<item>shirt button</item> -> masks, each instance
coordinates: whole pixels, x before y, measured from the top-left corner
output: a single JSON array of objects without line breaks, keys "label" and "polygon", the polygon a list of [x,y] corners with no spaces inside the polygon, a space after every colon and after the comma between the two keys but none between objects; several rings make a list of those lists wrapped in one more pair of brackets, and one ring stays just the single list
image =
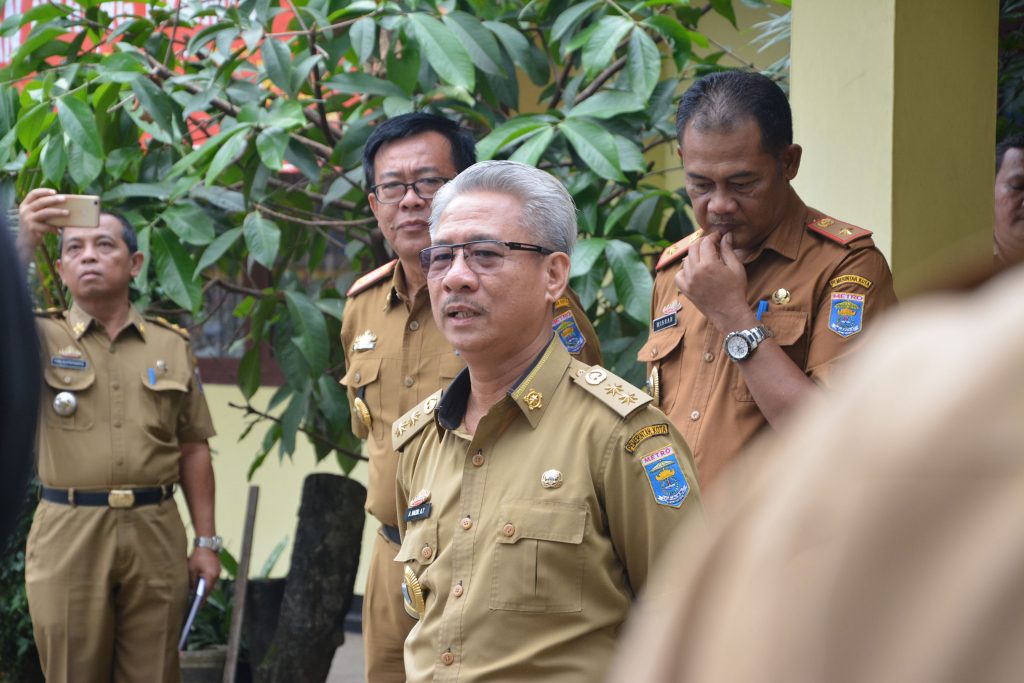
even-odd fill
[{"label": "shirt button", "polygon": [[112,389],[115,390],[119,390],[120,386],[119,382],[113,382],[111,386]]},{"label": "shirt button", "polygon": [[656,346],[651,348],[651,356],[652,358],[656,356],[658,351],[658,349]]},{"label": "shirt button", "polygon": [[63,376],[62,380],[64,384],[70,384],[72,380],[70,376],[64,375],[66,376]]},{"label": "shirt button", "polygon": [[515,533],[515,528],[513,524],[508,523],[502,528],[502,532],[504,536],[509,537],[513,536]]},{"label": "shirt button", "polygon": [[428,546],[424,546],[421,551],[421,555],[424,560],[429,560],[433,554],[433,549]]},{"label": "shirt button", "polygon": [[361,381],[361,372],[357,371],[354,376],[354,379],[357,383]]},{"label": "shirt button", "polygon": [[474,454],[471,459],[472,463],[475,467],[480,467],[484,463],[485,459],[481,452],[477,452],[479,453]]},{"label": "shirt button", "polygon": [[700,417],[700,411],[696,410],[695,410],[690,413],[690,417],[691,421],[697,421]]},{"label": "shirt button", "polygon": [[121,422],[118,420],[114,420],[113,423],[113,427],[118,428],[122,427],[121,426]]},{"label": "shirt button", "polygon": [[407,387],[412,387],[415,381],[413,377],[411,376],[406,376],[404,380],[404,385]]},{"label": "shirt button", "polygon": [[455,656],[450,652],[444,652],[441,656],[441,661],[444,665],[449,666],[453,664],[455,660]]},{"label": "shirt button", "polygon": [[462,596],[464,592],[464,587],[460,584],[455,585],[452,590],[452,594],[456,599]]},{"label": "shirt button", "polygon": [[415,331],[418,329],[420,325],[418,321],[414,320],[409,323],[408,328],[411,331]]},{"label": "shirt button", "polygon": [[703,358],[705,362],[709,362],[709,363],[713,361],[715,357],[713,353],[711,352],[706,352]]},{"label": "shirt button", "polygon": [[468,530],[472,528],[472,521],[470,517],[466,517],[461,520],[460,525],[464,530]]}]

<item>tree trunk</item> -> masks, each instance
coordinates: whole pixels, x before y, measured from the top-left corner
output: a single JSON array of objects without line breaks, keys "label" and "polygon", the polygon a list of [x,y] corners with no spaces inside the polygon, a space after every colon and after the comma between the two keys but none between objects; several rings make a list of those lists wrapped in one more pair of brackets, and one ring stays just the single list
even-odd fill
[{"label": "tree trunk", "polygon": [[315,473],[305,479],[291,563],[277,629],[268,651],[256,672],[256,683],[290,683],[296,681],[315,683],[326,680],[336,650],[344,641],[343,623],[351,604],[354,582],[359,562],[364,518],[365,488],[357,482],[338,475]]}]

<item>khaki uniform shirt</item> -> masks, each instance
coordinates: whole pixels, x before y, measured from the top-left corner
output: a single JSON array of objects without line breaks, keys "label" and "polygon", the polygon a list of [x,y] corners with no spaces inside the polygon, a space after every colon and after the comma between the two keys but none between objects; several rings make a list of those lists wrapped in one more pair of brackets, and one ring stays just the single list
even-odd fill
[{"label": "khaki uniform shirt", "polygon": [[[347,370],[341,382],[347,387],[354,435],[367,440],[369,473],[366,509],[382,523],[397,527],[394,483],[398,458],[391,445],[390,426],[399,417],[453,379],[465,365],[434,324],[427,287],[422,287],[413,300],[409,298],[402,269],[395,261],[359,279],[350,291],[344,312],[341,334]],[[600,363],[600,347],[591,324],[579,307],[575,294],[569,292],[570,306],[557,310],[556,319],[568,313],[573,322],[561,321],[560,333],[580,348],[578,358],[590,364]],[[358,397],[368,410],[369,425],[365,422],[356,406]]]},{"label": "khaki uniform shirt", "polygon": [[[651,397],[608,372],[576,361],[554,340],[517,386],[485,415],[472,436],[461,425],[470,388],[468,371],[459,375],[439,402],[440,391],[394,424],[395,445],[401,452],[397,494],[405,512],[400,521],[404,539],[396,560],[405,564],[407,596],[423,594],[422,616],[406,640],[405,663],[408,681],[596,681],[603,675],[633,597],[644,582],[668,535],[682,523],[693,525],[686,533],[700,532],[702,511],[692,460],[685,443],[661,412],[649,405]],[[419,610],[413,597],[409,609]]]},{"label": "khaki uniform shirt", "polygon": [[[106,489],[118,486],[146,487],[170,484],[179,481],[179,443],[202,442],[215,434],[206,400],[202,392],[185,332],[169,329],[166,323],[147,321],[132,307],[128,325],[112,342],[102,327],[75,304],[67,313],[37,318],[43,356],[44,377],[38,445],[39,478],[44,485],[57,488]],[[71,415],[58,415],[53,404],[59,393],[71,393],[77,406]]]},{"label": "khaki uniform shirt", "polygon": [[[761,322],[773,332],[773,337],[794,363],[816,382],[826,385],[838,361],[848,354],[882,311],[896,302],[891,273],[883,255],[874,245],[868,231],[837,221],[803,205],[797,198],[798,210],[789,213],[793,217],[778,226],[745,262],[748,302],[756,312],[760,300],[767,303]],[[767,422],[742,379],[738,366],[723,350],[724,337],[677,288],[674,280],[681,266],[680,252],[675,244],[676,253],[657,272],[652,300],[652,322],[647,343],[639,351],[638,360],[648,363],[648,370],[658,381],[659,405],[681,431],[693,451],[702,486],[706,486]]]}]

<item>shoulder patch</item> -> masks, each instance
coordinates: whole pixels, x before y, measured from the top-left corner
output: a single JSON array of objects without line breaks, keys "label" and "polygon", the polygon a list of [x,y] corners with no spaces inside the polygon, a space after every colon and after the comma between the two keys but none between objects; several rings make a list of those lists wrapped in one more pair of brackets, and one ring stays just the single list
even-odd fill
[{"label": "shoulder patch", "polygon": [[870,230],[839,221],[830,217],[824,216],[812,220],[807,223],[807,228],[812,231],[845,246],[854,240],[873,234]]},{"label": "shoulder patch", "polygon": [[626,417],[654,400],[651,396],[600,366],[596,365],[592,366],[573,360],[570,366],[573,381],[579,386],[597,398],[621,417]]},{"label": "shoulder patch", "polygon": [[687,252],[691,245],[699,239],[704,233],[703,229],[699,228],[692,233],[665,249],[662,253],[656,265],[656,270],[661,270],[682,258]]},{"label": "shoulder patch", "polygon": [[407,443],[427,425],[433,423],[433,413],[439,402],[443,390],[439,389],[392,424],[392,442],[394,451],[401,451]]},{"label": "shoulder patch", "polygon": [[352,298],[383,279],[391,276],[399,260],[395,259],[361,276],[355,280],[345,295]]},{"label": "shoulder patch", "polygon": [[186,329],[159,316],[145,316],[145,320],[154,323],[159,326],[173,331],[187,341],[191,339],[189,333]]},{"label": "shoulder patch", "polygon": [[38,317],[55,318],[63,317],[64,309],[57,307],[44,308],[46,309],[38,308],[33,310],[34,315]]}]

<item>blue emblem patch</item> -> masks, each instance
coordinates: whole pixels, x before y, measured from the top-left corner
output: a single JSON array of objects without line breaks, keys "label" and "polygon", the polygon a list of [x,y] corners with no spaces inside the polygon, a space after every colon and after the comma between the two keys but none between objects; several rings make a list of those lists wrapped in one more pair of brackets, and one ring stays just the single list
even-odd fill
[{"label": "blue emblem patch", "polygon": [[848,337],[861,331],[863,323],[863,313],[866,296],[849,293],[836,292],[831,294],[831,299],[829,323],[829,329],[843,337]]},{"label": "blue emblem patch", "polygon": [[572,311],[565,311],[554,318],[552,322],[552,327],[563,345],[569,353],[575,354],[582,350],[586,342],[574,318]]},{"label": "blue emblem patch", "polygon": [[679,508],[689,493],[689,487],[678,461],[676,454],[671,446],[666,446],[651,452],[641,458],[641,462],[647,475],[653,491],[655,499],[658,504]]}]

